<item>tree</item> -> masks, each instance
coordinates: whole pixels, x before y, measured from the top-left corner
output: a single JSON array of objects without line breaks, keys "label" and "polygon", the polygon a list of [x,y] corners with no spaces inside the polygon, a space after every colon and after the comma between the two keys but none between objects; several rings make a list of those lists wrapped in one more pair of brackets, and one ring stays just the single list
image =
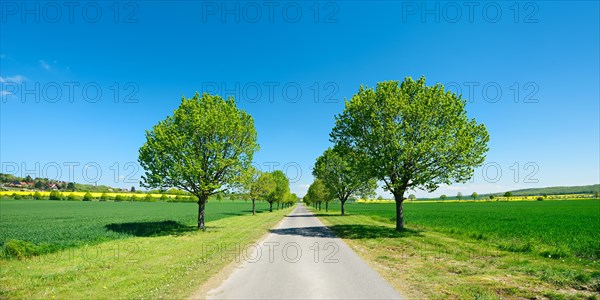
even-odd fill
[{"label": "tree", "polygon": [[504,197],[505,197],[509,198],[513,196],[512,192],[508,191],[509,192],[505,192]]},{"label": "tree", "polygon": [[275,187],[269,194],[267,197],[267,201],[269,202],[270,206],[270,210],[272,213],[272,206],[274,202],[277,202],[279,208],[279,204],[284,201],[285,198],[290,191],[289,186],[289,180],[285,174],[280,170],[276,170],[272,172],[272,177]]},{"label": "tree", "polygon": [[62,194],[57,191],[51,191],[49,195],[49,200],[61,200],[62,198]]},{"label": "tree", "polygon": [[444,194],[443,193],[440,197],[440,200],[446,200],[447,198],[448,197]]},{"label": "tree", "polygon": [[456,197],[459,201],[462,200],[463,194],[460,192],[458,192]]},{"label": "tree", "polygon": [[326,203],[326,211],[328,211],[328,204],[330,197],[329,192],[324,184],[320,179],[316,178],[310,186],[309,186],[307,194],[309,197],[310,201],[318,205],[318,209],[321,210],[321,203],[324,202]]},{"label": "tree", "polygon": [[474,192],[473,192],[471,196],[471,197],[474,201],[478,199],[479,197],[478,193]]},{"label": "tree", "polygon": [[488,197],[491,201],[492,199],[493,201],[494,197],[493,195],[489,195]]},{"label": "tree", "polygon": [[[321,156],[317,158],[313,171],[313,175],[321,180],[330,194],[339,200],[341,204],[341,215],[345,215],[344,205],[348,198],[354,195],[372,193],[376,187],[376,181],[371,178],[359,169],[358,156],[351,149],[329,148]],[[326,212],[328,209],[328,205],[326,201]]]},{"label": "tree", "polygon": [[160,122],[146,133],[146,143],[139,149],[139,162],[146,172],[142,177],[144,187],[157,188],[169,188],[174,187],[187,191],[197,198],[198,208],[198,229],[204,230],[205,205],[209,196],[226,190],[242,183],[253,157],[254,152],[258,150],[257,135],[252,117],[244,111],[237,108],[233,98],[223,99],[219,96],[213,96],[205,93],[201,97],[197,92],[191,99],[182,98],[182,102],[173,115]]},{"label": "tree", "polygon": [[[262,199],[267,200],[270,194],[275,192],[275,182],[271,173],[266,172],[264,173],[253,169],[252,171],[253,173],[247,182],[246,188],[249,190],[249,196],[252,202],[252,211],[254,216],[256,212],[255,205],[255,201]],[[270,209],[272,212],[272,202],[268,202],[270,203]]]},{"label": "tree", "polygon": [[73,182],[69,182],[67,185],[67,189],[71,191],[75,191],[76,190],[76,186],[75,185]]},{"label": "tree", "polygon": [[102,193],[100,197],[100,201],[105,201],[109,200],[109,198],[108,194],[104,193]]},{"label": "tree", "polygon": [[345,111],[336,117],[336,123],[330,136],[333,144],[351,148],[364,158],[361,163],[361,168],[371,176],[383,182],[385,189],[393,194],[396,204],[396,229],[400,231],[404,228],[403,205],[405,191],[412,189],[421,189],[431,192],[436,190],[440,184],[450,184],[454,182],[465,182],[472,177],[474,169],[484,162],[489,136],[484,125],[468,118],[465,111],[466,101],[451,91],[446,91],[441,83],[428,88],[423,77],[416,81],[409,77],[400,84],[396,81],[379,82],[376,89],[360,87],[358,93],[345,103]]},{"label": "tree", "polygon": [[44,198],[43,197],[40,192],[36,192],[33,194],[33,198],[36,200],[40,200]]},{"label": "tree", "polygon": [[[92,201],[93,199],[93,197],[91,193],[89,192],[87,192],[83,197],[83,201]],[[73,193],[72,195],[74,195]]]},{"label": "tree", "polygon": [[377,198],[377,200],[384,200],[384,199],[380,194]]},{"label": "tree", "polygon": [[133,185],[130,190],[130,192],[135,193],[136,191],[135,187]]},{"label": "tree", "polygon": [[408,198],[408,199],[412,201],[416,200],[416,195],[412,194],[410,194]]}]

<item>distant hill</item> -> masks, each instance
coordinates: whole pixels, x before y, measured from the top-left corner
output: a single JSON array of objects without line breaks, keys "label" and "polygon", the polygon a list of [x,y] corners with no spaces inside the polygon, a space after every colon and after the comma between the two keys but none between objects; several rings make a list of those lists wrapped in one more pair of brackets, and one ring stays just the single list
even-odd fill
[{"label": "distant hill", "polygon": [[[594,184],[596,185],[574,186],[558,186],[554,187],[534,188],[515,190],[511,191],[514,196],[533,196],[546,194],[549,195],[577,194],[592,194],[596,191],[600,191],[600,184]],[[496,193],[495,195],[502,195],[505,193]]]},{"label": "distant hill", "polygon": [[[600,193],[600,184],[594,184],[596,185],[574,186],[557,186],[553,187],[533,188],[514,190],[510,191],[513,196],[540,196],[545,194],[548,195],[558,195],[581,194],[594,194],[594,192]],[[488,197],[489,195],[502,197],[506,192],[500,192],[498,193],[492,193],[480,194],[479,197],[481,199]],[[447,200],[457,200],[456,194],[452,195],[447,195]],[[467,193],[462,196],[462,199],[466,200],[470,199],[471,194]],[[433,198],[420,198],[417,200],[437,200],[438,196]]]}]

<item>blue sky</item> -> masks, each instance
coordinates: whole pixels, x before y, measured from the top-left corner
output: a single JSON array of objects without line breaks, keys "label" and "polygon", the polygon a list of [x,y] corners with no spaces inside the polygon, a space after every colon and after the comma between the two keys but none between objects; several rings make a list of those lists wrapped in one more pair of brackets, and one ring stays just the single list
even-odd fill
[{"label": "blue sky", "polygon": [[409,1],[277,2],[150,1],[146,2],[76,2],[75,7],[61,2],[34,2],[3,2],[1,8],[0,46],[1,122],[0,158],[3,173],[59,178],[125,187],[136,186],[142,171],[137,164],[137,153],[144,140],[144,132],[173,112],[183,95],[191,97],[197,90],[235,96],[240,106],[254,117],[261,149],[255,156],[255,163],[266,171],[272,166],[287,171],[293,192],[303,195],[312,180],[311,167],[316,157],[330,145],[328,138],[335,116],[343,110],[343,98],[351,98],[361,84],[372,86],[381,81],[426,76],[428,84],[440,82],[469,99],[468,114],[487,126],[491,139],[485,167],[477,169],[472,182],[442,187],[431,195],[417,190],[417,197],[428,196],[494,192],[527,187],[600,183],[599,2],[413,2]]}]

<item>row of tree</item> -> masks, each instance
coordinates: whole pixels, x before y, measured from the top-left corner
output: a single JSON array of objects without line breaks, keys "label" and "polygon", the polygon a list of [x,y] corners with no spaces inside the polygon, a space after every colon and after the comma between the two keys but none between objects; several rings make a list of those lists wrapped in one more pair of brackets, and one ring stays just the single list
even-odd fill
[{"label": "row of tree", "polygon": [[[340,200],[344,215],[344,203],[352,194],[368,193],[376,188],[378,182],[382,182],[384,189],[393,194],[396,205],[396,230],[402,230],[404,226],[403,207],[406,191],[418,189],[433,192],[441,185],[467,181],[472,177],[474,169],[484,163],[489,137],[486,127],[467,117],[465,108],[466,100],[451,91],[445,89],[443,85],[426,86],[424,76],[416,81],[409,77],[401,83],[397,81],[378,82],[376,89],[360,87],[358,93],[345,103],[345,110],[335,118],[335,125],[329,137],[334,146],[326,150],[316,161],[313,172],[316,179],[304,200],[310,203],[322,201],[327,204],[328,199],[334,197]],[[326,192],[320,192],[323,185]]]},{"label": "row of tree", "polygon": [[269,202],[271,212],[274,204],[286,206],[290,205],[298,199],[294,194],[290,194],[289,181],[282,171],[263,173],[257,172],[251,165],[254,153],[259,150],[256,131],[253,118],[247,113],[237,107],[233,96],[226,99],[215,95],[197,93],[191,98],[183,97],[179,106],[174,113],[158,123],[150,130],[146,131],[146,141],[139,151],[139,162],[145,172],[142,178],[141,186],[154,189],[163,189],[176,188],[187,192],[197,198],[198,208],[198,230],[205,230],[205,212],[207,200],[214,195],[220,195],[229,191],[244,191],[249,194],[253,204],[253,213],[255,213],[255,201],[262,200]]},{"label": "row of tree", "polygon": [[[329,198],[336,197],[343,204],[354,194],[369,193],[382,181],[384,189],[392,193],[396,203],[396,230],[404,228],[403,207],[406,191],[418,189],[434,192],[440,185],[467,181],[472,177],[474,169],[484,163],[489,135],[484,125],[468,118],[465,110],[466,100],[439,84],[426,87],[424,76],[416,81],[409,77],[402,82],[390,81],[378,83],[376,89],[360,87],[358,93],[345,103],[345,110],[338,116],[329,138],[333,145],[316,160],[313,172],[316,179],[304,200],[310,202],[326,201],[326,209]],[[146,143],[139,149],[139,161],[145,172],[142,185],[149,188],[177,188],[188,192],[198,198],[198,229],[204,229],[204,213],[207,197],[229,190],[254,188],[253,201],[263,198],[271,203],[285,203],[289,193],[288,183],[277,172],[258,174],[251,168],[254,153],[259,149],[253,117],[236,107],[235,99],[197,93],[190,99],[183,98],[180,105],[173,114],[146,132]]]},{"label": "row of tree", "polygon": [[269,202],[269,209],[272,213],[274,203],[276,203],[279,210],[280,206],[289,207],[299,200],[296,194],[290,193],[289,180],[282,170],[276,170],[272,172],[261,172],[256,170],[252,170],[250,179],[245,184],[245,189],[247,189],[249,196],[252,202],[252,212],[254,216],[256,211],[255,206],[255,201],[262,200]]}]

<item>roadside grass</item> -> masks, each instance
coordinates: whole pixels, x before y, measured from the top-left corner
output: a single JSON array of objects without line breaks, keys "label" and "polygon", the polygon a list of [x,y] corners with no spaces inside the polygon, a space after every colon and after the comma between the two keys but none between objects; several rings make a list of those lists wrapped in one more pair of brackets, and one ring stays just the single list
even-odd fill
[{"label": "roadside grass", "polygon": [[396,232],[392,221],[379,215],[353,214],[341,217],[337,211],[328,212],[318,211],[319,218],[337,235],[344,240],[399,291],[408,298],[455,299],[469,298],[482,299],[521,298],[580,299],[597,299],[600,292],[600,261],[576,258],[555,259],[543,257],[536,253],[515,252],[499,249],[495,243],[489,240],[479,240],[465,235],[439,231],[423,226],[407,225],[408,229],[402,232]]},{"label": "roadside grass", "polygon": [[[197,203],[135,202],[94,202],[34,200],[15,200],[1,199],[0,204],[0,258],[20,258],[54,252],[68,248],[96,244],[116,239],[181,234],[190,231],[194,231],[197,223]],[[207,204],[206,213],[206,221],[212,221],[238,215],[250,214],[251,202],[212,201]],[[268,204],[260,201],[257,205],[257,212],[268,211]]]},{"label": "roadside grass", "polygon": [[147,237],[145,236],[114,240],[79,248],[70,248],[53,253],[19,260],[0,260],[0,298],[46,298],[74,299],[91,298],[97,299],[128,298],[185,298],[194,293],[198,287],[218,272],[227,264],[235,260],[244,246],[256,241],[293,209],[293,207],[268,213],[262,213],[255,216],[247,215],[216,219],[206,223],[207,228],[206,232],[198,232],[194,230],[179,232],[172,234]]}]

